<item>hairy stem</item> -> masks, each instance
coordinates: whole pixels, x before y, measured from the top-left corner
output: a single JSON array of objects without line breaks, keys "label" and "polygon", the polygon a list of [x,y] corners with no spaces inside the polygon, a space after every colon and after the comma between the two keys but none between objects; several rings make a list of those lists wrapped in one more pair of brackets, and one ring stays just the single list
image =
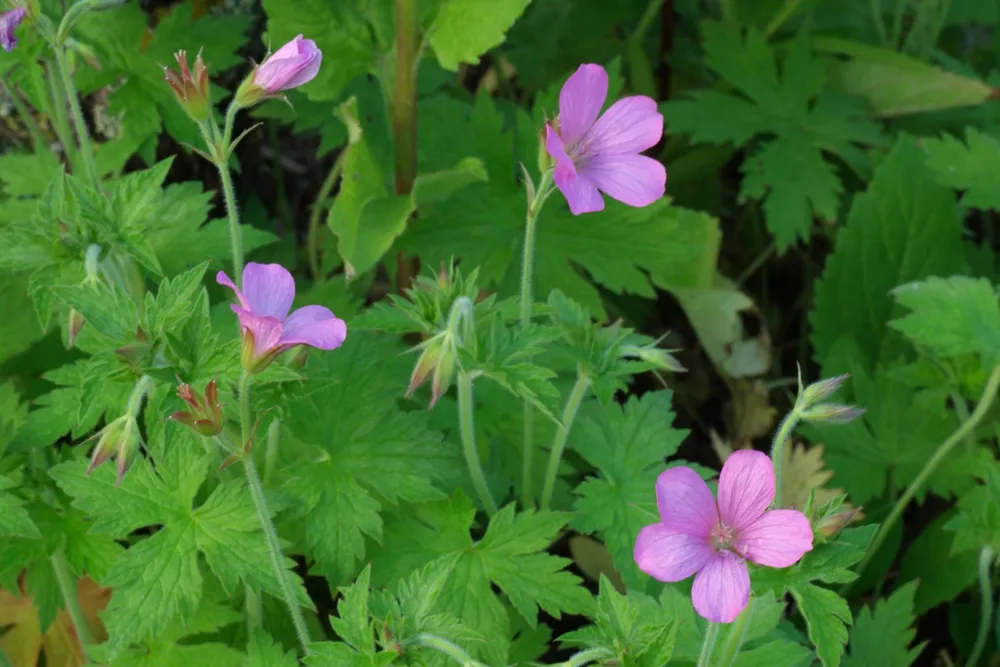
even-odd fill
[{"label": "hairy stem", "polygon": [[751,613],[751,608],[753,604],[752,597],[748,604],[733,623],[730,625],[717,662],[718,667],[730,667],[741,649],[745,635],[748,620]]},{"label": "hairy stem", "polygon": [[782,508],[782,488],[784,456],[783,451],[786,444],[799,420],[797,405],[783,419],[773,437],[770,455],[775,472],[775,492],[774,507],[778,509]]},{"label": "hairy stem", "polygon": [[714,667],[711,661],[718,635],[719,627],[719,623],[709,622],[708,623],[696,667]]},{"label": "hairy stem", "polygon": [[73,574],[63,550],[59,549],[51,557],[51,563],[67,610],[80,643],[82,651],[86,654],[86,646],[93,641],[90,631],[78,599],[76,578]]},{"label": "hairy stem", "polygon": [[459,372],[457,379],[459,420],[462,444],[471,479],[483,505],[490,517],[494,515],[499,510],[491,494],[482,468],[476,443],[474,417],[474,409],[472,379],[466,372]]},{"label": "hairy stem", "polygon": [[54,49],[55,59],[55,65],[62,83],[70,108],[73,117],[80,149],[79,154],[85,174],[93,187],[100,190],[100,176],[97,169],[95,156],[90,137],[78,95],[67,64],[65,47],[57,44]]},{"label": "hairy stem", "polygon": [[574,655],[568,660],[561,664],[560,667],[581,667],[600,660],[605,660],[614,657],[612,652],[604,648],[593,648],[578,653]]},{"label": "hairy stem", "polygon": [[[395,78],[389,103],[394,145],[394,192],[399,195],[409,194],[412,190],[417,172],[417,72],[421,55],[420,46],[420,30],[418,0],[395,0]],[[411,285],[412,281],[419,269],[419,258],[407,259],[400,253],[397,258],[397,288],[400,293]]]},{"label": "hairy stem", "polygon": [[[531,320],[533,302],[532,287],[534,254],[537,219],[543,204],[551,190],[553,172],[550,168],[543,173],[538,187],[527,211],[523,249],[520,302],[520,320],[522,328],[527,327]],[[534,408],[526,399],[523,404],[522,476],[521,495],[522,507],[527,508],[534,505],[533,479],[534,436]]]},{"label": "hairy stem", "polygon": [[72,138],[72,134],[69,124],[67,110],[67,103],[59,74],[59,68],[53,60],[49,65],[49,84],[52,108],[51,113],[53,124],[57,137],[72,171],[75,174],[79,172],[78,153]]},{"label": "hairy stem", "polygon": [[459,646],[450,641],[433,634],[427,633],[420,633],[407,643],[422,646],[433,649],[442,654],[451,658],[464,667],[485,667],[485,665],[473,659]]},{"label": "hairy stem", "polygon": [[308,227],[307,248],[308,259],[313,279],[319,283],[323,282],[326,276],[322,270],[320,258],[320,247],[321,243],[320,232],[323,214],[326,209],[326,203],[342,171],[346,150],[342,150],[336,159],[325,179],[311,209]]},{"label": "hairy stem", "polygon": [[267,436],[263,475],[263,482],[266,484],[271,481],[277,462],[280,440],[280,420],[276,417],[269,426]]},{"label": "hairy stem", "polygon": [[11,100],[15,110],[25,126],[32,138],[33,147],[36,152],[42,150],[46,145],[45,139],[38,125],[30,111],[14,88],[10,86],[0,76],[0,92],[5,92],[6,96]]},{"label": "hairy stem", "polygon": [[552,442],[541,499],[540,507],[547,510],[550,506],[555,484],[568,436],[576,417],[578,410],[590,387],[590,379],[585,369],[578,363],[577,378],[565,405],[558,428]]},{"label": "hairy stem", "polygon": [[[271,515],[252,454],[243,457],[242,461],[249,490],[265,536],[271,563],[282,590],[282,596],[287,606],[293,622],[302,650],[306,652],[311,641],[305,619],[297,602],[295,593],[284,565],[284,558],[279,539],[271,519]],[[251,418],[250,393],[251,375],[245,371],[240,379],[239,394],[241,421],[241,437],[245,446],[251,436]]]},{"label": "hairy stem", "polygon": [[242,232],[232,179],[227,160],[216,162],[222,186],[228,218],[234,276],[233,278],[238,288],[242,288],[242,278],[244,263]]},{"label": "hairy stem", "polygon": [[765,38],[770,38],[783,26],[785,22],[792,17],[802,3],[802,0],[786,0],[785,4],[775,14],[769,22],[765,30]]},{"label": "hairy stem", "polygon": [[881,525],[864,557],[856,568],[856,572],[862,572],[884,541],[889,533],[900,518],[908,503],[922,487],[937,468],[949,455],[956,445],[975,429],[985,416],[995,399],[1000,385],[1000,366],[996,366],[992,371],[979,401],[974,411],[938,448],[896,502],[887,518]]},{"label": "hairy stem", "polygon": [[981,600],[981,610],[979,626],[974,646],[966,663],[967,667],[975,667],[985,648],[989,635],[993,613],[993,591],[991,573],[992,565],[996,554],[990,546],[984,546],[981,551],[978,566],[978,572]]}]

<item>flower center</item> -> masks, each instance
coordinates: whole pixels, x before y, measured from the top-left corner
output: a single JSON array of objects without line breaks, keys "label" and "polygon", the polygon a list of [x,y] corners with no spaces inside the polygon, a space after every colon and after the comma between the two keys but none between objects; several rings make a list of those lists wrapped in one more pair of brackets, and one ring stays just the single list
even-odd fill
[{"label": "flower center", "polygon": [[709,534],[709,537],[712,548],[716,551],[729,551],[736,537],[735,531],[731,528],[720,522],[713,527]]}]

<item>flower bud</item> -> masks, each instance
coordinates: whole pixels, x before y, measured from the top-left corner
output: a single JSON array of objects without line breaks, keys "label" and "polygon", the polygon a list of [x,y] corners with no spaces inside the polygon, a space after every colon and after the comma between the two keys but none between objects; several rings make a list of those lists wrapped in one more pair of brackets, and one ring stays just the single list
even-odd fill
[{"label": "flower bud", "polygon": [[76,339],[86,322],[81,313],[73,308],[70,308],[67,326],[67,349],[73,349]]},{"label": "flower bud", "polygon": [[164,76],[172,89],[179,104],[182,108],[193,121],[199,124],[206,122],[210,118],[212,108],[208,73],[200,52],[196,58],[193,73],[189,71],[186,51],[179,51],[175,53],[175,58],[180,69],[179,73],[164,67]]},{"label": "flower bud", "polygon": [[554,160],[546,148],[546,133],[545,126],[537,133],[537,165],[540,173],[543,174],[554,166]]},{"label": "flower bud", "polygon": [[255,337],[252,331],[247,327],[242,327],[241,367],[251,374],[257,374],[264,370],[278,357],[281,352],[281,348],[273,347],[266,350],[262,354],[258,354]]},{"label": "flower bud", "polygon": [[447,392],[454,374],[455,362],[455,354],[445,351],[435,369],[432,381],[432,397],[428,408],[433,408],[437,401]]},{"label": "flower bud", "polygon": [[667,351],[653,345],[642,346],[628,345],[621,348],[621,355],[629,357],[635,357],[659,370],[676,373],[681,372],[686,372],[687,369]]},{"label": "flower bud", "polygon": [[819,522],[815,530],[824,537],[828,539],[832,538],[843,529],[852,523],[863,518],[863,513],[862,508],[849,506],[841,511],[822,518]]},{"label": "flower bud", "polygon": [[807,408],[815,405],[832,395],[843,383],[849,377],[849,373],[841,375],[814,383],[805,388],[801,393],[800,400],[801,405]]},{"label": "flower bud", "polygon": [[90,439],[97,439],[98,443],[91,455],[91,462],[86,472],[89,475],[114,455],[117,469],[116,486],[120,485],[123,478],[131,466],[142,444],[141,436],[134,415],[124,415],[106,425],[97,435]]},{"label": "flower bud", "polygon": [[217,386],[216,380],[212,380],[206,386],[205,395],[201,396],[190,385],[182,383],[178,386],[177,395],[187,403],[190,409],[186,411],[179,411],[172,414],[168,418],[191,428],[203,436],[213,436],[218,434],[222,431],[224,423],[222,410],[218,401]]},{"label": "flower bud", "polygon": [[845,424],[853,421],[865,413],[865,409],[836,403],[824,403],[807,409],[800,413],[801,419],[811,422],[821,422],[833,424]]},{"label": "flower bud", "polygon": [[417,388],[421,386],[437,365],[443,352],[443,346],[444,336],[439,334],[424,343],[424,349],[411,374],[410,382],[405,397],[409,398]]},{"label": "flower bud", "polygon": [[280,92],[301,86],[315,78],[321,65],[322,54],[313,40],[306,39],[300,34],[258,65],[239,87],[234,98],[235,104],[241,108],[249,107],[269,98],[280,97]]}]

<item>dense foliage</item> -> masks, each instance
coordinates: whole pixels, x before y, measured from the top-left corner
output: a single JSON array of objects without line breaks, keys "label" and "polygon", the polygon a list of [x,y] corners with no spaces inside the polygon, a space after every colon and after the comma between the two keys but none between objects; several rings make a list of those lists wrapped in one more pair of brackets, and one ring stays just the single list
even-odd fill
[{"label": "dense foliage", "polygon": [[241,0],[0,0],[0,665],[66,667],[489,665],[802,667],[1000,664],[1000,617],[994,613],[994,567],[1000,543],[1000,465],[997,461],[1000,321],[997,221],[1000,205],[1000,10],[997,0]]}]

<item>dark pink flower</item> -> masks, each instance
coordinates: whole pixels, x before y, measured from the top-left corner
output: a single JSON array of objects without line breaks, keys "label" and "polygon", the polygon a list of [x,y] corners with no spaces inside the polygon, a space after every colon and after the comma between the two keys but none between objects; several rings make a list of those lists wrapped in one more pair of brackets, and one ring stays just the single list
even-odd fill
[{"label": "dark pink flower", "polygon": [[665,191],[666,173],[664,166],[656,160],[638,154],[659,142],[663,131],[663,117],[657,110],[655,101],[645,96],[626,97],[616,102],[598,118],[608,93],[608,78],[603,66],[584,63],[567,81],[560,92],[557,128],[546,125],[546,150],[556,161],[554,181],[567,200],[571,211],[575,215],[603,210],[604,202],[601,192],[628,205],[638,207],[647,206],[662,197]]},{"label": "dark pink flower", "polygon": [[254,83],[262,88],[269,94],[273,94],[303,85],[315,78],[321,66],[322,54],[312,39],[306,39],[300,34],[266,59],[256,69],[253,76]]},{"label": "dark pink flower", "polygon": [[661,581],[676,582],[696,574],[692,591],[694,609],[707,620],[722,623],[733,622],[749,600],[750,582],[746,560],[769,567],[782,568],[793,565],[812,549],[813,533],[808,519],[798,510],[767,510],[775,495],[775,477],[770,457],[760,452],[745,450],[733,453],[726,461],[719,478],[717,503],[706,483],[696,472],[686,467],[671,468],[661,474],[656,481],[657,503],[661,521],[641,529],[634,550],[634,560],[642,571]]},{"label": "dark pink flower", "polygon": [[248,263],[243,271],[241,291],[223,271],[217,273],[217,282],[232,289],[241,303],[230,307],[238,315],[243,331],[243,365],[249,372],[260,372],[279,354],[299,344],[325,350],[335,349],[343,343],[347,334],[346,324],[325,307],[314,305],[302,307],[289,314],[295,295],[294,279],[288,271],[278,264],[266,264]]},{"label": "dark pink flower", "polygon": [[17,7],[9,11],[0,14],[0,45],[5,51],[9,52],[13,50],[18,41],[14,34],[15,30],[27,14],[27,9],[23,7]]}]

